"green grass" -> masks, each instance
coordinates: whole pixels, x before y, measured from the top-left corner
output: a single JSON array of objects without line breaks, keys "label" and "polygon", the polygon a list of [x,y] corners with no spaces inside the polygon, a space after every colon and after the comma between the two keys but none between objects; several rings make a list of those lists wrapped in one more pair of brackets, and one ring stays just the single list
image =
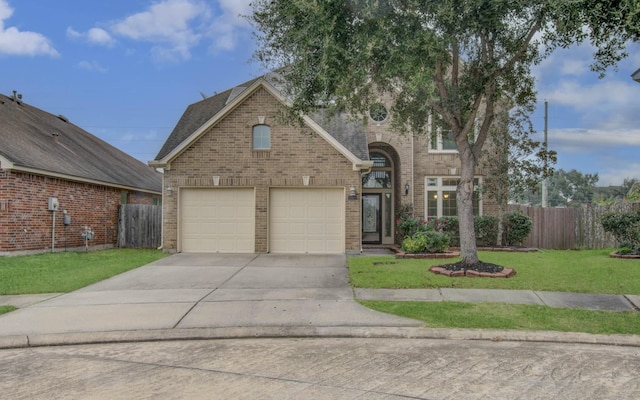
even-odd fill
[{"label": "green grass", "polygon": [[496,329],[517,330],[548,330],[566,332],[580,332],[596,334],[640,334],[640,313],[632,311],[624,312],[612,312],[555,308],[533,305],[521,305],[490,303],[469,303],[447,302],[438,303],[420,302],[399,302],[361,301],[363,305],[379,311],[424,321],[426,326],[436,328]]},{"label": "green grass", "polygon": [[517,273],[514,277],[506,279],[476,278],[453,278],[431,273],[427,269],[432,265],[454,262],[459,259],[432,260],[426,259],[396,259],[392,256],[380,257],[350,257],[348,261],[352,286],[362,288],[476,288],[509,289],[587,293],[620,294],[640,294],[640,259],[615,259],[607,256],[612,250],[608,250],[584,250],[578,251],[546,250],[530,253],[488,252],[479,252],[479,258],[484,261],[515,269]]},{"label": "green grass", "polygon": [[12,306],[0,306],[0,315],[16,310],[16,308]]},{"label": "green grass", "polygon": [[103,251],[81,252],[69,252],[49,253],[25,256],[16,256],[0,257],[0,295],[34,294],[41,293],[64,293],[72,291],[162,258],[168,255],[157,250],[121,249],[101,250]]}]

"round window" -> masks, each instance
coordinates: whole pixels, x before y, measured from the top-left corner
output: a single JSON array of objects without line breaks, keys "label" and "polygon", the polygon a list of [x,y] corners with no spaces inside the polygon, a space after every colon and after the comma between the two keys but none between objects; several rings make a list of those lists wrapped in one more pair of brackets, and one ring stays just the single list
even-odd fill
[{"label": "round window", "polygon": [[376,122],[380,122],[384,121],[387,117],[388,116],[388,112],[386,108],[383,104],[377,103],[370,108],[370,116],[372,120]]}]

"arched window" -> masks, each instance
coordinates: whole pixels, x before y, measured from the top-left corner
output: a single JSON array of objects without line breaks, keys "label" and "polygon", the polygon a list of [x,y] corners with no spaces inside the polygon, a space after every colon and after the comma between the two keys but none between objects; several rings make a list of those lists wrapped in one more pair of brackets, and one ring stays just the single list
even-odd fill
[{"label": "arched window", "polygon": [[370,156],[371,161],[373,161],[373,167],[370,173],[364,176],[363,175],[362,184],[363,188],[371,188],[392,189],[392,167],[391,162],[387,156],[378,152],[372,152]]},{"label": "arched window", "polygon": [[262,124],[253,126],[253,150],[270,150],[270,126]]}]

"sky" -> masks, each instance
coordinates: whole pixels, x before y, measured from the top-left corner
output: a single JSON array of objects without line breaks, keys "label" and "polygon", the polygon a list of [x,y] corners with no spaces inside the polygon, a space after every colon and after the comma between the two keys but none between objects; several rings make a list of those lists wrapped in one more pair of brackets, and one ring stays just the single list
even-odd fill
[{"label": "sky", "polygon": [[[266,70],[251,58],[257,45],[250,25],[241,15],[251,14],[250,0],[0,0],[0,94],[11,95],[14,89],[23,95],[24,102],[56,115],[63,115],[76,125],[145,163],[153,159],[188,105],[263,74]],[[640,67],[640,42],[628,47],[629,56],[602,79],[589,70],[593,49],[588,45],[557,51],[534,69],[538,94],[538,110],[531,116],[540,141],[544,127],[544,100],[548,102],[548,132],[549,148],[558,152],[557,168],[599,175],[598,186],[621,185],[624,178],[640,178],[640,83],[634,82],[629,76]]]}]

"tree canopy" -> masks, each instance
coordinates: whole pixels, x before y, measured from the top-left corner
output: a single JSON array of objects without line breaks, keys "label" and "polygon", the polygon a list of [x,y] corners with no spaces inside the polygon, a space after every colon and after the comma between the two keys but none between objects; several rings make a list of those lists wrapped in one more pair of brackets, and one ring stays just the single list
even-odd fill
[{"label": "tree canopy", "polygon": [[270,69],[286,68],[286,82],[294,113],[307,112],[322,105],[345,108],[355,114],[362,114],[384,94],[394,99],[390,110],[394,128],[400,132],[424,134],[431,115],[438,114],[450,128],[456,143],[461,162],[461,176],[457,197],[460,226],[462,262],[467,265],[478,264],[473,225],[472,201],[474,172],[494,120],[501,111],[515,106],[531,110],[536,100],[531,66],[558,48],[588,41],[596,48],[592,70],[601,73],[627,55],[625,50],[626,42],[640,38],[638,0],[444,0],[434,1],[412,0],[257,0],[252,4],[254,13],[249,17],[259,32],[256,58]]}]

